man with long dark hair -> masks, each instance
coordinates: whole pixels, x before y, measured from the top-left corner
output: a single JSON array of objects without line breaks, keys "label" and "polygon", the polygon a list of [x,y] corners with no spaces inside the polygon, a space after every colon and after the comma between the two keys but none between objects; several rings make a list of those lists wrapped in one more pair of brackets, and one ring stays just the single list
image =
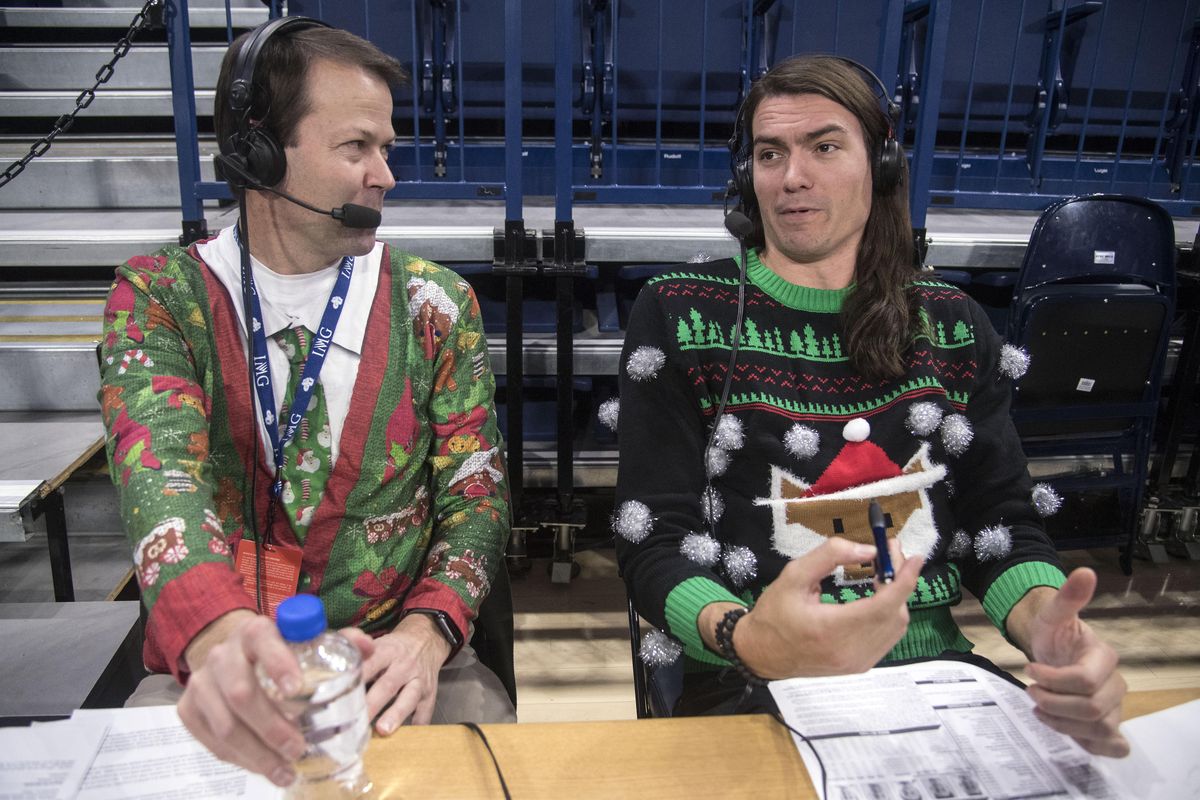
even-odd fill
[{"label": "man with long dark hair", "polygon": [[[1039,519],[1060,501],[1049,487],[1033,485],[1009,412],[1009,381],[1025,368],[1025,355],[1000,341],[980,308],[958,290],[921,274],[914,265],[903,156],[869,72],[844,58],[793,58],[774,67],[750,89],[730,144],[742,212],[749,217],[747,261],[680,265],[649,282],[638,298],[628,329],[622,363],[619,426],[621,453],[615,526],[622,572],[639,612],[663,632],[646,649],[658,664],[681,652],[686,666],[677,714],[735,710],[746,686],[766,679],[851,673],[912,659],[947,658],[980,662],[949,613],[964,587],[980,599],[989,618],[1028,655],[1038,716],[1098,754],[1124,755],[1129,747],[1116,729],[1124,688],[1115,653],[1077,616],[1095,591],[1095,573],[1083,568],[1066,578]],[[873,505],[895,566],[894,580],[877,574],[870,517]]]}]

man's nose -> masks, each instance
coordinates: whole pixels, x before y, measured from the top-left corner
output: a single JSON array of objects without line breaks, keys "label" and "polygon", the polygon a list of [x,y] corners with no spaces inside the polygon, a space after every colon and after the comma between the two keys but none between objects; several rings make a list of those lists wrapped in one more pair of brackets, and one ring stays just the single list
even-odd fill
[{"label": "man's nose", "polygon": [[368,188],[380,188],[386,192],[395,186],[396,182],[388,163],[387,154],[381,151],[373,158],[366,177]]},{"label": "man's nose", "polygon": [[788,158],[784,176],[784,190],[789,191],[795,191],[812,187],[812,166],[810,161],[804,154],[794,154]]}]

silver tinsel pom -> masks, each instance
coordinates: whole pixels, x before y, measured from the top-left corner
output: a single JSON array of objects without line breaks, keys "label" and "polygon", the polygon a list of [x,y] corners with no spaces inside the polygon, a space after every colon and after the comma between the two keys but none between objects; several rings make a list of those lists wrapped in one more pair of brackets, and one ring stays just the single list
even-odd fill
[{"label": "silver tinsel pom", "polygon": [[744,427],[742,421],[736,417],[723,415],[718,425],[713,441],[716,446],[729,451],[741,449],[745,443]]},{"label": "silver tinsel pom", "polygon": [[706,534],[694,533],[689,533],[681,539],[680,552],[687,558],[703,566],[712,566],[720,559],[721,544],[714,538]]},{"label": "silver tinsel pom", "polygon": [[1002,345],[999,359],[998,368],[1000,373],[1012,380],[1020,379],[1027,371],[1030,363],[1030,356],[1026,350],[1007,343]]},{"label": "silver tinsel pom", "polygon": [[639,382],[651,380],[656,377],[658,373],[665,363],[666,359],[664,352],[658,348],[644,345],[635,349],[630,355],[626,367],[629,376],[634,380]]},{"label": "silver tinsel pom", "polygon": [[727,451],[717,446],[712,446],[707,453],[707,468],[709,477],[717,477],[722,475],[727,471],[731,457]]},{"label": "silver tinsel pom", "polygon": [[960,456],[967,450],[973,438],[973,430],[970,422],[964,415],[954,414],[945,418],[941,426],[941,438],[946,451],[953,456]]},{"label": "silver tinsel pom", "polygon": [[619,398],[612,398],[603,402],[599,407],[597,416],[599,421],[614,432],[618,430]]},{"label": "silver tinsel pom", "polygon": [[1007,556],[1012,549],[1011,530],[1007,525],[996,525],[981,530],[975,538],[974,547],[976,558],[980,561],[994,560]]},{"label": "silver tinsel pom", "polygon": [[944,482],[945,486],[945,490],[948,498],[954,498],[956,494],[956,483],[951,479],[947,478]]},{"label": "silver tinsel pom", "polygon": [[757,558],[750,548],[743,546],[736,546],[728,549],[722,560],[725,571],[736,588],[740,588],[757,576]]},{"label": "silver tinsel pom", "polygon": [[936,430],[943,420],[944,412],[936,403],[925,401],[915,403],[910,407],[907,418],[907,426],[914,435],[921,437],[927,437]]},{"label": "silver tinsel pom", "polygon": [[1061,509],[1063,501],[1061,496],[1047,483],[1038,483],[1033,486],[1031,499],[1037,513],[1043,518],[1053,515]]},{"label": "silver tinsel pom", "polygon": [[819,433],[811,427],[796,423],[790,427],[784,436],[783,441],[786,449],[795,457],[806,460],[811,458],[819,451],[820,438]]},{"label": "silver tinsel pom", "polygon": [[635,500],[630,500],[622,504],[617,510],[613,518],[613,530],[627,540],[634,543],[639,543],[647,537],[653,525],[653,519],[650,509],[645,504]]},{"label": "silver tinsel pom", "polygon": [[705,489],[701,497],[701,507],[703,516],[710,524],[714,524],[719,520],[723,513],[725,508],[723,499],[720,495],[714,488],[710,486]]},{"label": "silver tinsel pom", "polygon": [[648,632],[643,636],[639,650],[639,656],[643,662],[652,667],[663,667],[674,663],[679,657],[683,650],[683,645],[663,632],[656,629]]},{"label": "silver tinsel pom", "polygon": [[688,263],[702,263],[712,261],[712,257],[707,251],[699,251],[688,259]]},{"label": "silver tinsel pom", "polygon": [[965,530],[959,529],[954,531],[948,553],[949,557],[954,560],[960,560],[967,556],[971,549],[971,539]]}]

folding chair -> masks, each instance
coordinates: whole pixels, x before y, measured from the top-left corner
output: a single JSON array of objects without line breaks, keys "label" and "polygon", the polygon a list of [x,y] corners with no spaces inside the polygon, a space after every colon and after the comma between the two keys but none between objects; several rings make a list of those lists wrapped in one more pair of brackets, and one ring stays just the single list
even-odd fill
[{"label": "folding chair", "polygon": [[633,601],[628,599],[628,608],[631,650],[634,680],[636,710],[638,719],[670,717],[683,688],[682,656],[672,664],[656,667],[646,664],[640,656],[641,644],[640,617],[634,606]]},{"label": "folding chair", "polygon": [[1095,195],[1063,200],[1045,210],[1035,225],[1015,286],[1007,324],[1007,339],[1030,353],[1029,371],[1014,383],[1012,415],[1025,450],[1031,458],[1074,456],[1092,460],[1103,456],[1105,466],[1097,471],[1068,473],[1049,480],[1061,492],[1116,490],[1121,507],[1119,534],[1107,537],[1101,535],[1054,539],[1057,547],[1088,547],[1124,543],[1120,565],[1129,574],[1138,516],[1147,479],[1153,425],[1157,412],[1175,295],[1174,230],[1170,216],[1154,203],[1138,197]]}]

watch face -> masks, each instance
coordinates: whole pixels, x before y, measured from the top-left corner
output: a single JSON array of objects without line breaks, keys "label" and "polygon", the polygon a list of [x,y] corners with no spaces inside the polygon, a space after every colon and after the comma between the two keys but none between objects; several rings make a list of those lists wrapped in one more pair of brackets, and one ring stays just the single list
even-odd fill
[{"label": "watch face", "polygon": [[456,630],[454,625],[445,612],[434,609],[412,609],[407,613],[419,613],[429,616],[433,620],[439,631],[442,635],[452,647],[458,647],[462,642],[461,637]]}]

